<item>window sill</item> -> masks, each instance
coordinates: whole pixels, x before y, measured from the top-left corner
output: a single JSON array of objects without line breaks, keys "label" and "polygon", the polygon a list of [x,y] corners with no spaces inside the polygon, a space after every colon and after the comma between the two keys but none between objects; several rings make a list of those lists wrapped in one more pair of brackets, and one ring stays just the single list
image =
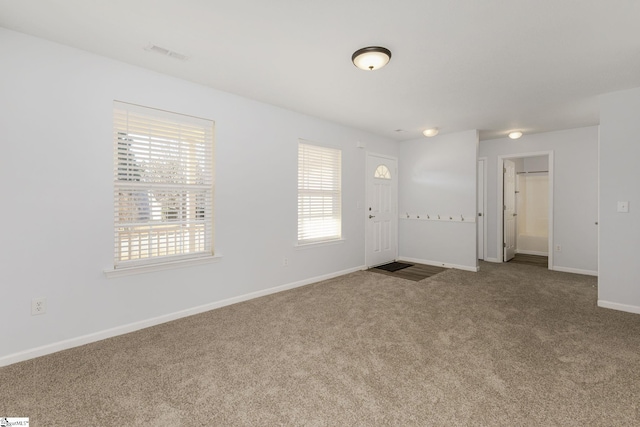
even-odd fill
[{"label": "window sill", "polygon": [[342,244],[344,243],[346,239],[342,238],[340,239],[335,239],[335,240],[315,242],[302,244],[295,244],[294,247],[296,250],[300,250],[314,248],[318,247],[334,245],[338,244]]},{"label": "window sill", "polygon": [[146,273],[173,269],[218,262],[223,256],[218,254],[219,255],[208,256],[182,260],[170,261],[161,263],[127,267],[115,269],[116,268],[110,268],[103,270],[104,273],[107,278],[114,278]]}]

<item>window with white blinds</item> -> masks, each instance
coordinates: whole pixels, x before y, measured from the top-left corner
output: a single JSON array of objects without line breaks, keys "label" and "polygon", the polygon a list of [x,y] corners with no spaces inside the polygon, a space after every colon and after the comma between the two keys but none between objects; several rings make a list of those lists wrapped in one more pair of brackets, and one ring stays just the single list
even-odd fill
[{"label": "window with white blinds", "polygon": [[323,147],[300,141],[299,145],[298,158],[298,244],[304,244],[341,239],[341,150]]},{"label": "window with white blinds", "polygon": [[213,255],[213,121],[163,111],[115,101],[114,106],[114,146],[115,268],[143,265]]}]

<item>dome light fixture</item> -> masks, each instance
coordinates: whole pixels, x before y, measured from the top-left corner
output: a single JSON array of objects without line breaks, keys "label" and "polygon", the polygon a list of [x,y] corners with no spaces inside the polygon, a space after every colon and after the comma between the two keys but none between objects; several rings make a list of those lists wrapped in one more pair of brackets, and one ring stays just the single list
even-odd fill
[{"label": "dome light fixture", "polygon": [[423,131],[423,135],[427,137],[431,137],[435,136],[439,133],[439,129],[437,128],[431,128]]},{"label": "dome light fixture", "polygon": [[508,136],[511,139],[518,139],[524,134],[520,131],[513,131],[509,133]]},{"label": "dome light fixture", "polygon": [[376,70],[383,67],[390,61],[391,53],[389,49],[377,46],[368,47],[362,48],[353,53],[352,60],[355,66],[363,70]]}]

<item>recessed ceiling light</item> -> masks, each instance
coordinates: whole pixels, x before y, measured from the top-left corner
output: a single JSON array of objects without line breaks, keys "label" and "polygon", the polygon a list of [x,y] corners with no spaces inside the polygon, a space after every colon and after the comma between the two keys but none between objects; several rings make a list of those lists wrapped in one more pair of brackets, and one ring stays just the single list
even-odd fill
[{"label": "recessed ceiling light", "polygon": [[508,134],[508,137],[511,139],[518,139],[524,134],[520,131],[513,131]]},{"label": "recessed ceiling light", "polygon": [[383,67],[390,61],[391,53],[387,48],[376,46],[368,47],[360,49],[353,53],[352,57],[352,61],[356,67],[365,70],[376,70]]},{"label": "recessed ceiling light", "polygon": [[431,128],[423,131],[424,136],[428,137],[432,137],[437,135],[439,133],[439,129],[437,128]]}]

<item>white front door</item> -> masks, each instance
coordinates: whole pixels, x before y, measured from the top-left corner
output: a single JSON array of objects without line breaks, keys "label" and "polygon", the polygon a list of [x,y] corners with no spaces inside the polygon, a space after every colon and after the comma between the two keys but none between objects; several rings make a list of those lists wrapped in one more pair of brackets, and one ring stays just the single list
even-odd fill
[{"label": "white front door", "polygon": [[484,176],[485,160],[483,159],[478,161],[477,192],[477,223],[477,258],[481,260],[485,259],[484,250],[485,231],[484,228],[485,202],[485,189]]},{"label": "white front door", "polygon": [[503,222],[504,230],[503,234],[504,242],[503,246],[504,248],[503,261],[508,261],[515,256],[516,244],[516,202],[515,197],[516,193],[515,182],[515,164],[513,161],[504,159],[503,180]]},{"label": "white front door", "polygon": [[367,176],[367,200],[365,208],[366,236],[365,262],[369,267],[383,264],[394,261],[397,257],[397,225],[398,221],[397,206],[397,160],[392,158],[372,154],[368,154],[366,170]]}]

